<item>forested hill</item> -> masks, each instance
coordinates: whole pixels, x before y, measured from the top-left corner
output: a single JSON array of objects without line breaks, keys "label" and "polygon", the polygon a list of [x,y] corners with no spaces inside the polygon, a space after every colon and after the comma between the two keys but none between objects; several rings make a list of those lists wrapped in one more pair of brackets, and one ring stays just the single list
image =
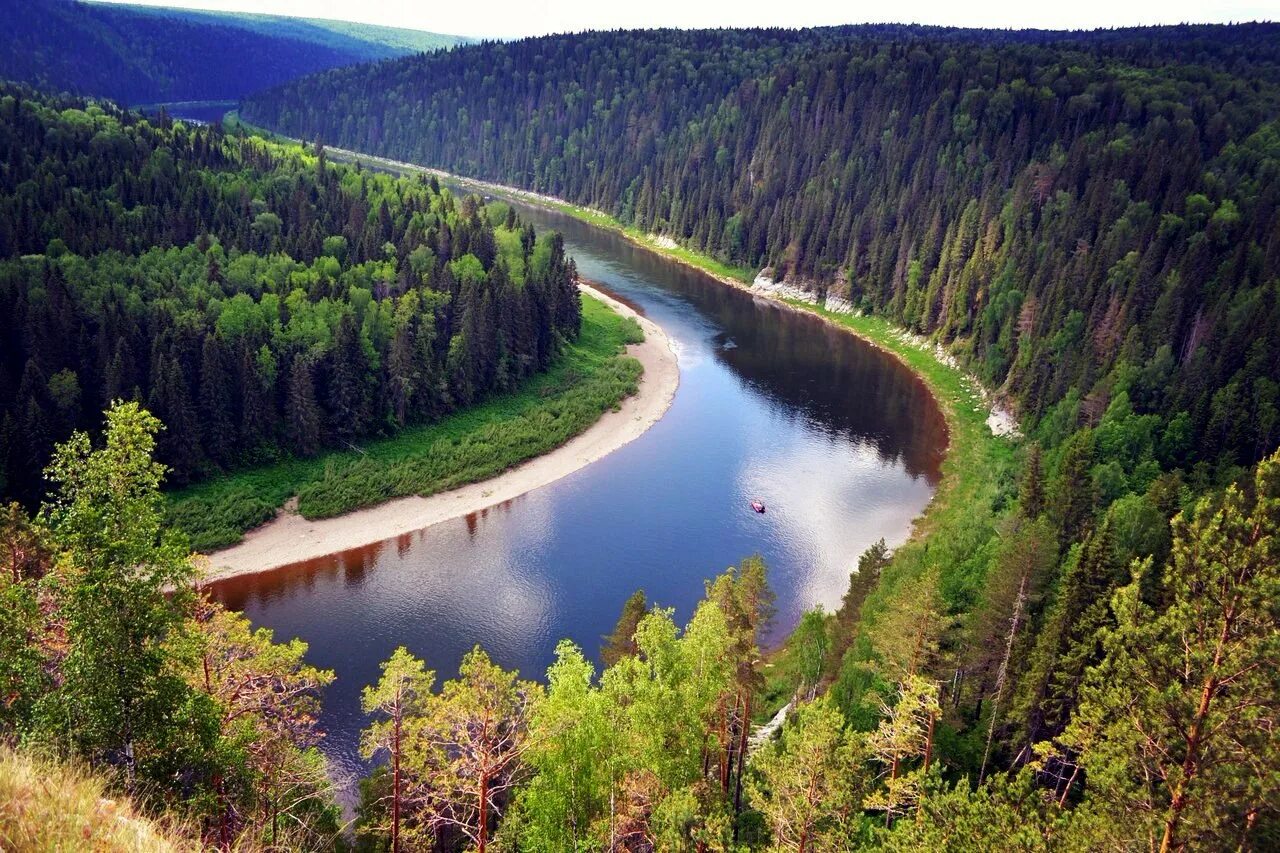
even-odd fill
[{"label": "forested hill", "polygon": [[158,449],[175,482],[292,452],[303,455],[434,418],[497,392],[548,366],[563,339],[576,337],[580,316],[575,270],[557,235],[539,237],[512,217],[442,191],[435,184],[367,173],[272,143],[228,137],[218,128],[151,122],[109,104],[46,97],[7,84],[0,88],[0,402],[0,494],[35,502],[46,490],[43,472],[53,446],[78,429],[97,430],[103,411],[113,399],[138,399],[166,424]]},{"label": "forested hill", "polygon": [[[755,771],[773,778],[751,795],[780,848],[807,831],[824,848],[1097,850],[1276,848],[1280,834],[1280,781],[1272,723],[1277,717],[1277,463],[1247,470],[1280,444],[1280,26],[1262,23],[1073,33],[1000,33],[883,26],[818,30],[587,33],[481,46],[315,75],[246,99],[246,116],[274,130],[555,194],[732,263],[850,303],[946,346],[1018,409],[1026,441],[1010,447],[958,412],[944,482],[916,537],[891,554],[881,545],[863,555],[837,614],[808,613],[771,670],[777,702],[827,691],[830,701],[805,705]],[[655,821],[681,796],[638,785]],[[577,802],[548,780],[528,802]],[[613,821],[612,797],[599,792],[586,813]],[[685,826],[719,826],[714,801]],[[820,816],[796,830],[800,811]]]},{"label": "forested hill", "polygon": [[224,14],[164,8],[79,3],[72,0],[0,0],[0,78],[26,82],[44,89],[107,97],[128,104],[191,100],[227,100],[319,70],[450,46],[466,40],[457,37],[388,28],[267,16]]},{"label": "forested hill", "polygon": [[1067,402],[1058,422],[1094,423],[1122,390],[1138,412],[1163,414],[1158,445],[1165,464],[1254,462],[1280,441],[1276,378],[1280,373],[1277,228],[1280,158],[1280,25],[1163,27],[1084,33],[1002,33],[905,27],[859,27],[798,31],[612,32],[529,39],[322,73],[248,98],[247,117],[281,132],[505,182],[587,204],[753,271],[764,268],[951,343],[990,385],[1003,387],[1032,427]]}]

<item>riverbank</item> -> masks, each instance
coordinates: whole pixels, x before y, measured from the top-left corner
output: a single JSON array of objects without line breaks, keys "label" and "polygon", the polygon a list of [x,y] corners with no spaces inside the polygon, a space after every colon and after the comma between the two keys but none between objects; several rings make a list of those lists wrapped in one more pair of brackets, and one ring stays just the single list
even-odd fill
[{"label": "riverbank", "polygon": [[593,425],[558,447],[491,478],[427,496],[403,497],[331,518],[310,520],[290,509],[281,510],[273,520],[248,532],[240,543],[210,554],[206,581],[259,572],[377,542],[486,509],[564,477],[605,456],[640,436],[666,413],[679,383],[677,355],[661,328],[626,305],[585,284],[581,289],[623,317],[633,317],[644,332],[644,342],[628,345],[626,354],[638,361],[643,369],[637,392],[623,400],[616,411],[605,412]]},{"label": "riverbank", "polygon": [[[756,271],[735,267],[678,246],[672,240],[624,225],[605,213],[532,192],[453,175],[443,171],[341,149],[325,149],[333,159],[353,160],[396,171],[431,174],[464,187],[549,208],[618,234],[638,246],[702,272],[724,285],[736,287],[793,311],[810,313],[898,359],[922,380],[942,412],[948,428],[948,448],[942,464],[942,477],[931,501],[913,524],[909,540],[895,550],[893,559],[863,609],[864,620],[872,624],[894,596],[912,588],[930,567],[937,569],[940,591],[948,605],[965,611],[979,593],[986,566],[982,553],[992,540],[1000,508],[1014,490],[1016,421],[992,402],[992,395],[940,346],[912,334],[884,318],[830,309],[796,297],[784,287],[755,287]],[[768,699],[757,708],[758,715],[771,714],[785,699],[771,683]],[[284,138],[232,116],[228,124],[277,138]],[[772,657],[779,662],[786,649],[777,649]],[[781,664],[774,674],[785,678]]]}]

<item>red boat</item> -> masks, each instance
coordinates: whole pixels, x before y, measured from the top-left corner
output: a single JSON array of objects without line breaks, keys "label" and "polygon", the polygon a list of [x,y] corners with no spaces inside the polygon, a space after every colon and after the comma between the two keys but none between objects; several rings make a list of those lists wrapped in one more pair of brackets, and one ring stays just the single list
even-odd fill
[{"label": "red boat", "polygon": [[755,500],[750,501],[751,508],[757,513],[763,514],[766,510],[765,504],[756,498]]}]

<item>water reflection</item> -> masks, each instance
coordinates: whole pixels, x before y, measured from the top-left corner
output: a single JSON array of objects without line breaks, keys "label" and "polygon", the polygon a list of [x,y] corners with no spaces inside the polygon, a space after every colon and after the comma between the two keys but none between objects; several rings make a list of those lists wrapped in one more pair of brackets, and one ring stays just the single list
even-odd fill
[{"label": "water reflection", "polygon": [[[299,636],[311,644],[309,659],[339,676],[327,694],[322,719],[330,734],[327,749],[340,767],[358,767],[359,689],[377,678],[377,664],[403,643],[447,679],[463,653],[480,642],[499,664],[538,678],[549,664],[557,641],[566,636],[594,655],[627,596],[638,587],[685,620],[703,591],[704,579],[753,552],[765,556],[778,597],[777,637],[812,605],[837,606],[859,553],[880,537],[899,542],[932,493],[946,441],[945,426],[921,383],[899,362],[812,317],[793,313],[650,254],[619,238],[549,212],[525,213],[538,228],[560,228],[584,275],[645,312],[669,333],[678,351],[682,381],[669,413],[640,439],[557,483],[488,510],[376,545],[217,585],[216,595],[284,638]],[[747,502],[758,495],[769,505],[765,515],[753,513]]]}]

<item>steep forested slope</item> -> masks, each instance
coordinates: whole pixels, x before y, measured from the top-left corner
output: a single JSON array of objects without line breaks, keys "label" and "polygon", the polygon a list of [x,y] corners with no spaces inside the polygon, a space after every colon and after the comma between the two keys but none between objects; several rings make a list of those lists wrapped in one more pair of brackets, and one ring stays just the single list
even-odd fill
[{"label": "steep forested slope", "polygon": [[[629,829],[662,838],[672,814],[688,816],[683,839],[710,838],[729,823],[752,844],[818,839],[832,848],[981,849],[1013,845],[1033,850],[1270,847],[1280,838],[1280,764],[1270,732],[1280,712],[1277,461],[1260,463],[1280,441],[1280,27],[1262,24],[1077,33],[1000,33],[885,27],[822,30],[594,33],[534,39],[315,75],[246,100],[248,118],[283,132],[557,194],[721,259],[848,303],[942,343],[1018,409],[1026,437],[1011,473],[993,452],[989,471],[949,464],[942,494],[917,537],[893,553],[874,547],[861,560],[838,613],[806,615],[770,678],[774,695],[805,700],[827,687],[831,700],[807,705],[747,778],[750,818],[731,789],[733,736],[760,686],[752,680],[720,704],[691,795],[660,775],[665,764],[649,757],[621,784]],[[615,831],[614,789],[578,804],[578,777],[549,764],[528,788],[532,816],[572,803],[543,827],[513,824],[513,836],[580,826],[577,806]],[[638,632],[624,667],[655,672],[666,659]]]},{"label": "steep forested slope", "polygon": [[452,37],[382,28],[361,28],[292,19],[198,13],[181,10],[78,3],[71,0],[0,0],[0,78],[19,80],[45,89],[108,97],[129,105],[165,101],[234,99],[262,87],[273,85],[322,69],[413,53],[417,50],[448,46],[458,41]]},{"label": "steep forested slope", "polygon": [[33,501],[45,491],[42,472],[52,447],[76,428],[95,429],[110,400],[142,400],[165,424],[159,451],[175,482],[291,451],[302,454],[431,419],[514,385],[549,364],[562,339],[578,334],[576,273],[557,236],[539,238],[512,217],[494,217],[474,199],[458,200],[431,184],[366,173],[258,140],[231,139],[215,128],[153,123],[109,105],[51,99],[8,86],[0,94],[0,339],[0,445],[6,494]]},{"label": "steep forested slope", "polygon": [[594,33],[489,45],[318,75],[247,99],[246,116],[286,133],[504,181],[585,203],[736,264],[771,270],[955,344],[986,381],[1005,388],[1032,425],[1068,396],[1094,422],[1120,389],[1139,411],[1166,414],[1165,462],[1183,464],[1192,446],[1198,459],[1237,464],[1256,461],[1280,439],[1275,383],[1280,351],[1262,332],[1279,324],[1274,281],[1280,270],[1280,242],[1276,241],[1280,26],[1167,28],[1086,34],[992,33],[885,27],[824,30]]}]

